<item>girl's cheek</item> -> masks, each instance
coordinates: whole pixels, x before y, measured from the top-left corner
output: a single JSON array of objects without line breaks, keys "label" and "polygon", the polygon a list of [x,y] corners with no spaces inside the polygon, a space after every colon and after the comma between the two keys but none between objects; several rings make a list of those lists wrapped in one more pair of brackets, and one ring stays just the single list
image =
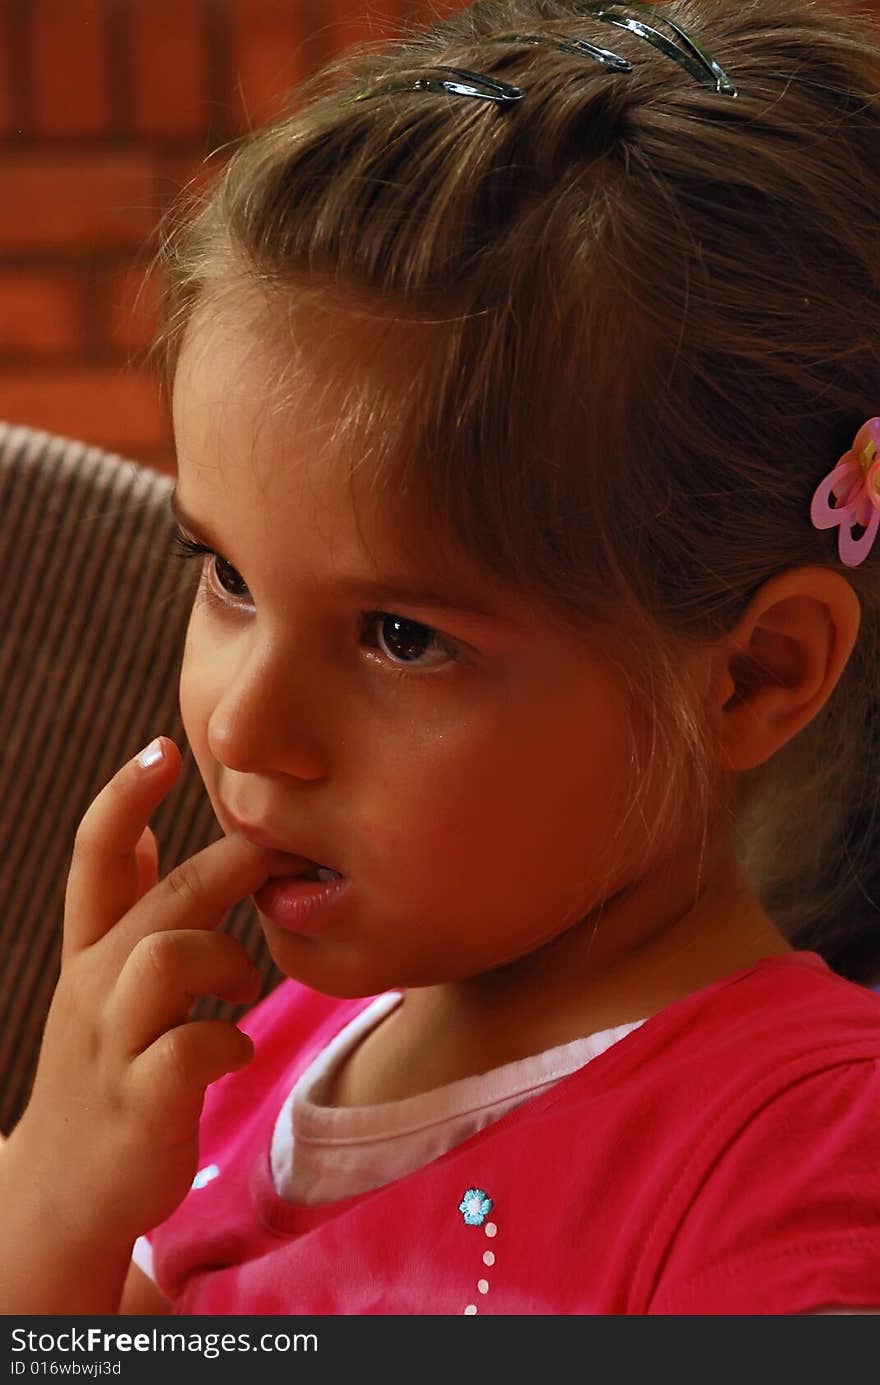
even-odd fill
[{"label": "girl's cheek", "polygon": [[188,640],[184,651],[179,682],[179,704],[182,723],[187,740],[200,771],[205,772],[205,761],[208,756],[208,730],[212,707],[212,685],[210,665],[201,657],[195,641]]},{"label": "girl's cheek", "polygon": [[189,653],[185,650],[181,668],[179,686],[179,701],[181,716],[188,741],[192,742],[192,738],[195,727],[195,714],[197,703],[196,691],[197,685],[195,662]]}]

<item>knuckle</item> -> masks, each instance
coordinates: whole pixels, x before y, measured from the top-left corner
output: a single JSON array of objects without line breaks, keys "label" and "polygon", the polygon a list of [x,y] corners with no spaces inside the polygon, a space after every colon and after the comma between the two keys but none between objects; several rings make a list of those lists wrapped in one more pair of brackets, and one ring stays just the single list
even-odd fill
[{"label": "knuckle", "polygon": [[138,941],[134,950],[142,955],[144,963],[163,983],[167,983],[170,976],[178,970],[180,959],[180,945],[173,933],[150,933]]},{"label": "knuckle", "polygon": [[166,886],[174,894],[187,902],[192,902],[200,896],[202,884],[198,869],[191,858],[180,863],[169,872],[165,879]]}]

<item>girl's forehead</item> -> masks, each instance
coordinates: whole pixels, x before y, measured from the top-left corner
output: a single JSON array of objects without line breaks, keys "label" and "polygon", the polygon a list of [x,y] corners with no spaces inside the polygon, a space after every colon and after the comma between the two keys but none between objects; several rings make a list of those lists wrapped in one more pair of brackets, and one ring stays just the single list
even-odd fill
[{"label": "girl's forehead", "polygon": [[177,361],[172,394],[173,425],[180,464],[209,461],[241,476],[243,465],[269,479],[333,462],[333,469],[369,481],[372,471],[394,472],[394,456],[401,453],[404,428],[403,401],[413,398],[413,353],[389,350],[390,324],[353,322],[350,316],[303,310],[282,315],[277,304],[255,308],[251,301],[243,313],[231,301],[215,314],[199,311],[186,331]]},{"label": "girl's forehead", "polygon": [[228,533],[250,531],[256,548],[263,523],[273,552],[285,542],[284,521],[305,529],[340,559],[394,573],[400,584],[450,596],[450,601],[496,612],[515,627],[552,624],[571,635],[573,627],[556,608],[507,574],[493,570],[478,551],[461,543],[436,505],[428,508],[415,489],[405,494],[397,481],[396,461],[406,448],[409,461],[418,453],[418,440],[400,429],[396,401],[411,399],[426,359],[426,337],[409,354],[398,347],[400,322],[359,318],[356,311],[298,313],[293,329],[275,305],[253,306],[241,316],[230,303],[227,311],[201,313],[185,336],[174,381],[173,405],[180,497],[185,508],[218,523],[211,533],[222,553],[220,523]]},{"label": "girl's forehead", "polygon": [[312,358],[291,364],[282,346],[251,329],[240,330],[233,324],[202,323],[183,344],[174,383],[174,418],[178,460],[177,513],[200,522],[187,527],[219,550],[242,537],[251,552],[258,545],[273,561],[292,542],[314,540],[341,571],[370,570],[375,577],[393,574],[396,584],[476,608],[523,613],[522,597],[466,554],[444,530],[440,515],[425,516],[389,485],[374,487],[371,469],[374,458],[367,429],[339,427],[346,410],[355,421],[367,415],[351,392],[351,380],[327,368],[327,352],[320,352],[321,372]]},{"label": "girl's forehead", "polygon": [[[443,530],[442,517],[424,494],[419,473],[420,404],[429,392],[436,333],[430,324],[410,324],[390,311],[352,303],[319,302],[309,295],[301,302],[250,291],[199,305],[185,332],[174,375],[172,409],[179,466],[202,485],[226,479],[231,486],[258,484],[269,488],[310,482],[347,488],[362,510],[373,509],[414,546],[440,551],[457,546]],[[406,468],[407,486],[397,483]]]}]

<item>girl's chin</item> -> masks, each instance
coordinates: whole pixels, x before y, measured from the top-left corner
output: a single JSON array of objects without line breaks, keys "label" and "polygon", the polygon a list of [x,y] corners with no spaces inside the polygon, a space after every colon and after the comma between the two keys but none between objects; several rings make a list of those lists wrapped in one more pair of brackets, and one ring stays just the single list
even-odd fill
[{"label": "girl's chin", "polygon": [[379,970],[366,964],[360,965],[350,954],[343,958],[337,949],[324,938],[301,935],[279,928],[257,910],[270,955],[278,968],[285,976],[320,993],[340,999],[368,998],[391,990],[403,990],[404,986],[394,981],[386,968]]},{"label": "girl's chin", "polygon": [[389,991],[399,991],[460,983],[466,978],[435,967],[429,973],[424,967],[416,968],[411,960],[394,967],[387,952],[377,966],[375,955],[359,958],[348,947],[343,949],[326,937],[304,936],[279,928],[257,910],[269,951],[278,969],[291,979],[320,993],[340,999],[352,999],[376,996]]}]

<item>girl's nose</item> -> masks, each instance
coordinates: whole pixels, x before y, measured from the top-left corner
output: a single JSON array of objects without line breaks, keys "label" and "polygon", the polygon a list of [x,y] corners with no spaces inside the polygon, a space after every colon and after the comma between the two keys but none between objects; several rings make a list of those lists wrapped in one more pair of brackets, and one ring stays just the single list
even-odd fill
[{"label": "girl's nose", "polygon": [[[325,749],[327,699],[320,699],[312,687],[291,679],[289,670],[283,671],[265,660],[239,670],[215,705],[208,722],[208,744],[214,759],[228,769],[240,772],[282,773],[309,780],[324,778],[328,770]],[[319,720],[325,728],[319,731]]]}]

